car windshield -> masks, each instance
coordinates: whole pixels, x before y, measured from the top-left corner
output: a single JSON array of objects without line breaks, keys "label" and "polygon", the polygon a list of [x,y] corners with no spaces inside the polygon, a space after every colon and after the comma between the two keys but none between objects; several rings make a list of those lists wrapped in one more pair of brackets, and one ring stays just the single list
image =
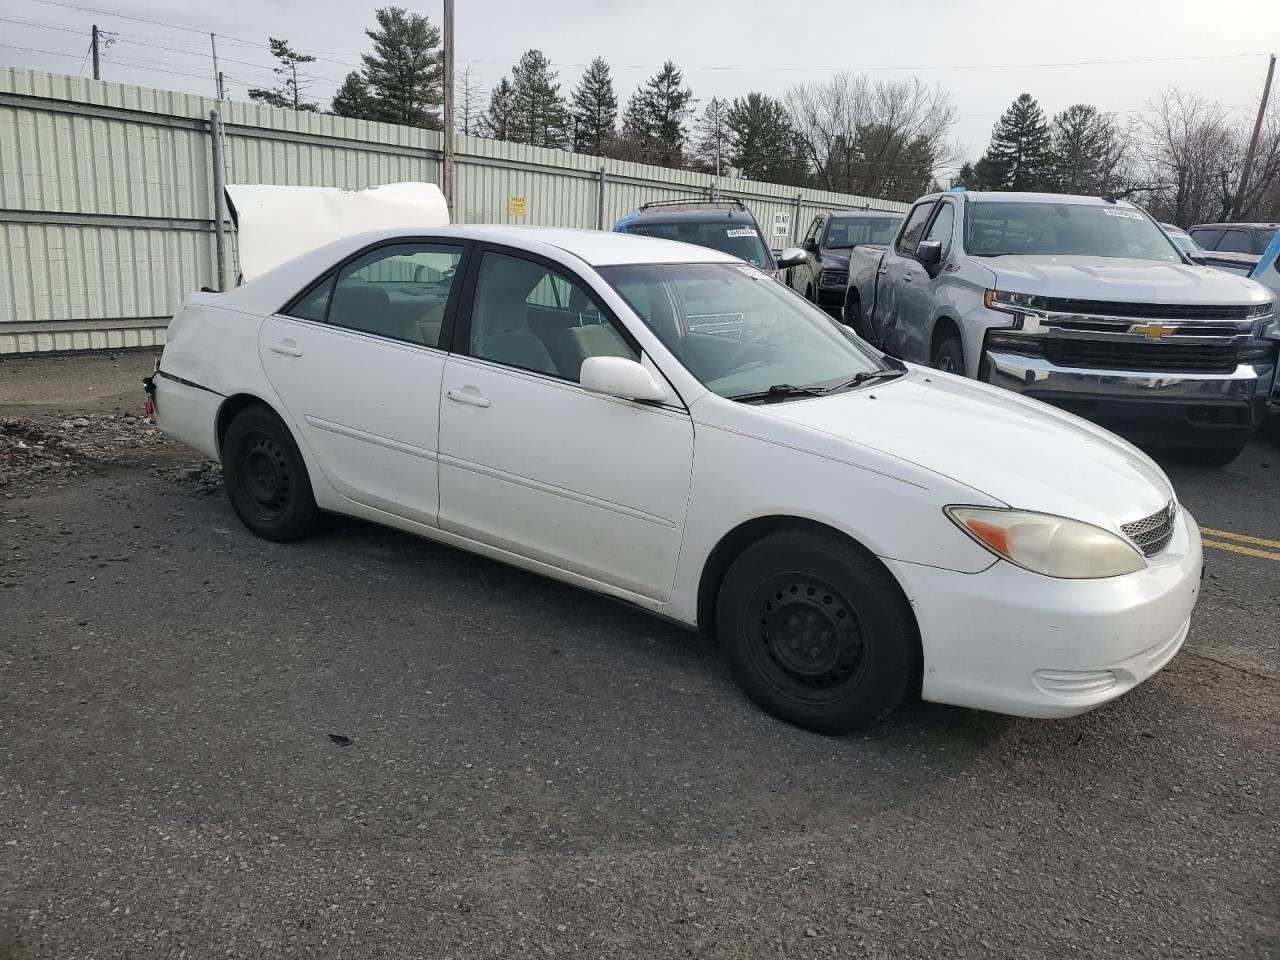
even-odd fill
[{"label": "car windshield", "polygon": [[859,376],[893,369],[870,347],[823,312],[760,271],[745,265],[722,263],[683,263],[599,267],[599,272],[691,374],[715,394],[737,400],[772,391],[779,400],[809,390],[840,389]]},{"label": "car windshield", "polygon": [[1068,256],[1088,256],[1177,262],[1182,259],[1177,250],[1152,221],[1137,209],[1108,204],[1040,202],[976,201],[970,205],[966,220],[965,247],[970,255],[988,257],[1011,255]]},{"label": "car windshield", "polygon": [[889,244],[901,223],[901,216],[840,218],[830,221],[825,233],[822,246],[829,249],[851,248],[861,244]]},{"label": "car windshield", "polygon": [[1201,249],[1198,243],[1187,233],[1179,229],[1171,227],[1167,227],[1166,232],[1175,245],[1185,252],[1193,252]]},{"label": "car windshield", "polygon": [[729,219],[721,217],[710,221],[683,220],[667,222],[645,222],[630,226],[627,232],[699,245],[729,254],[763,269],[774,270],[774,261],[754,222],[740,217]]}]

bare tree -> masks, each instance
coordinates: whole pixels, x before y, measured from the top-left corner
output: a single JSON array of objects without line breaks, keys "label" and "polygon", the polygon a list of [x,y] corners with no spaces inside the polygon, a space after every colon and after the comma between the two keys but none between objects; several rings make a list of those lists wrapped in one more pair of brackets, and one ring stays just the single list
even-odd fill
[{"label": "bare tree", "polygon": [[1149,205],[1155,214],[1182,226],[1221,219],[1229,210],[1232,194],[1232,179],[1238,167],[1238,138],[1227,120],[1228,111],[1221,105],[1193,93],[1170,88],[1150,102],[1151,113],[1144,121],[1142,142],[1138,148],[1146,177],[1151,185]]},{"label": "bare tree", "polygon": [[479,135],[484,109],[484,92],[477,80],[473,66],[469,63],[465,69],[455,74],[454,91],[454,113],[461,132],[465,135]]},{"label": "bare tree", "polygon": [[824,189],[880,197],[910,200],[929,188],[939,168],[953,162],[957,154],[946,138],[958,115],[950,94],[937,85],[930,87],[917,78],[905,80],[873,80],[864,75],[844,71],[826,80],[796,85],[784,97],[795,129],[807,151],[818,185]]}]

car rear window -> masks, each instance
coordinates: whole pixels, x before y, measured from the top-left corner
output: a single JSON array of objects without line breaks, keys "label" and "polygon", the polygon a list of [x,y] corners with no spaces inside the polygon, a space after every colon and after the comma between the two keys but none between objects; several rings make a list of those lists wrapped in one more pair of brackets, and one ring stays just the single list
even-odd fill
[{"label": "car rear window", "polygon": [[649,222],[634,224],[627,228],[630,233],[689,243],[717,250],[734,256],[763,269],[773,269],[774,263],[755,223],[741,218],[729,219],[719,218],[711,221],[697,221],[685,220],[670,222]]}]

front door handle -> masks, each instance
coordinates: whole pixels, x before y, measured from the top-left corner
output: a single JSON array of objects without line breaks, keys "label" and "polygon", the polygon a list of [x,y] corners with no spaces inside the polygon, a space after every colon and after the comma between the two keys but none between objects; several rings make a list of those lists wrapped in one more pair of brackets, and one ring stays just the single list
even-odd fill
[{"label": "front door handle", "polygon": [[483,408],[490,407],[490,401],[486,398],[482,396],[472,388],[471,390],[463,389],[447,389],[446,396],[453,401]]},{"label": "front door handle", "polygon": [[908,273],[903,275],[902,280],[905,282],[913,282],[913,276]]},{"label": "front door handle", "polygon": [[304,351],[291,340],[286,340],[282,342],[275,342],[270,344],[269,348],[272,352],[283,355],[294,357],[301,357]]}]

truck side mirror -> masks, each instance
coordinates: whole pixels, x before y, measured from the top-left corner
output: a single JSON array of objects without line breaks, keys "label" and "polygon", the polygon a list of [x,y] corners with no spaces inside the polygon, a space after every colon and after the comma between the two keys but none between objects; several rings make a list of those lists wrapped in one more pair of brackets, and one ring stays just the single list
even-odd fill
[{"label": "truck side mirror", "polygon": [[926,240],[919,242],[914,257],[926,268],[936,267],[942,260],[942,245],[940,241],[932,241]]}]

